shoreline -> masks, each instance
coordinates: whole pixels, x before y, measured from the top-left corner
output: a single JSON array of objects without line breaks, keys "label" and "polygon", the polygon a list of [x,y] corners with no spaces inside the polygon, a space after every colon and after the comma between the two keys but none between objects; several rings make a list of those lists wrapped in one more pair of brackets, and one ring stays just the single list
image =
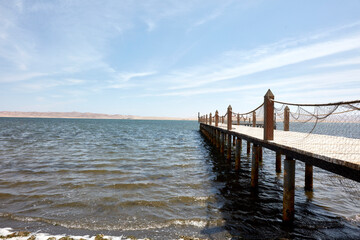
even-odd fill
[{"label": "shoreline", "polygon": [[117,119],[122,120],[120,119],[127,120],[176,120],[191,121],[195,121],[198,119],[189,117],[188,118],[170,117],[166,117],[144,116],[126,115],[114,114],[89,113],[88,112],[84,113],[80,112],[29,112],[7,111],[0,111],[0,118],[45,118],[52,119],[56,118],[61,119]]}]

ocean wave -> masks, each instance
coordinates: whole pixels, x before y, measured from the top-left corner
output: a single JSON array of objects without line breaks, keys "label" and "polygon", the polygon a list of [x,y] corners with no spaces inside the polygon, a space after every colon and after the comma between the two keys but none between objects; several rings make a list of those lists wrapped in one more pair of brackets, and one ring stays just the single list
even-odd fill
[{"label": "ocean wave", "polygon": [[136,224],[132,224],[129,222],[120,223],[96,224],[91,220],[87,221],[84,219],[77,221],[66,221],[56,220],[37,217],[22,216],[18,216],[10,213],[0,213],[0,217],[25,222],[41,222],[49,224],[56,226],[59,226],[71,229],[84,229],[96,231],[105,231],[103,230],[112,231],[142,231],[147,230],[162,229],[172,227],[183,227],[190,226],[202,229],[206,227],[216,227],[223,226],[225,222],[221,219],[214,220],[200,219],[195,218],[193,219],[172,219],[161,222],[148,222],[144,221],[143,223],[137,222]]}]

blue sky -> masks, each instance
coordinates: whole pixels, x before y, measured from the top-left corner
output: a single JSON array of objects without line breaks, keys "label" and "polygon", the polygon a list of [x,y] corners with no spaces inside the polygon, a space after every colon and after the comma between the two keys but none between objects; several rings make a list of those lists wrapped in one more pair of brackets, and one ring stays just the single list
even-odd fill
[{"label": "blue sky", "polygon": [[218,109],[222,115],[230,103],[234,112],[248,112],[262,103],[264,94],[270,87],[277,100],[301,103],[320,103],[360,99],[360,1],[333,1],[329,0],[319,1],[224,0],[134,1],[121,0],[117,1],[67,0],[56,1],[0,0],[0,111],[49,111],[68,112],[72,111],[149,116],[180,117],[197,117],[197,112],[206,113]]}]

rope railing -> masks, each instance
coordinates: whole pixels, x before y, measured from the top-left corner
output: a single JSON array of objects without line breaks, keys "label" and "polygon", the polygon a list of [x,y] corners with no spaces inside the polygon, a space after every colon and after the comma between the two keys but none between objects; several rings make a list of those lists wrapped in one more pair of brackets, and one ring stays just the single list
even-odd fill
[{"label": "rope railing", "polygon": [[[356,104],[360,103],[360,100],[348,101],[344,101],[331,103],[319,104],[306,104],[290,103],[286,102],[278,101],[271,99],[269,100],[275,103],[286,105],[292,106],[296,106],[313,107],[331,106],[338,105],[347,105]],[[358,107],[357,110],[360,110]]]},{"label": "rope railing", "polygon": [[[217,125],[222,124],[231,125],[230,129],[235,128],[232,126],[241,125],[255,127],[264,127],[268,123],[272,126],[267,126],[270,135],[274,129],[285,129],[285,126],[294,126],[291,131],[297,131],[310,133],[317,133],[322,131],[314,131],[320,122],[323,123],[341,123],[360,122],[358,118],[360,107],[360,100],[335,102],[318,104],[310,103],[296,103],[274,100],[274,95],[269,91],[264,97],[264,102],[257,107],[250,111],[241,113],[227,110],[223,115],[214,115],[211,119],[211,124],[214,125],[217,121]],[[209,115],[204,115],[198,120],[205,123],[210,123]],[[306,129],[300,129],[298,125],[293,125],[296,123],[302,123],[306,125]],[[308,127],[309,124],[314,124],[310,127]],[[269,109],[268,105],[272,105]]]},{"label": "rope railing", "polygon": [[234,113],[236,114],[243,115],[247,115],[252,113],[255,112],[262,107],[263,107],[264,103],[262,103],[262,104],[253,110],[246,113]]}]

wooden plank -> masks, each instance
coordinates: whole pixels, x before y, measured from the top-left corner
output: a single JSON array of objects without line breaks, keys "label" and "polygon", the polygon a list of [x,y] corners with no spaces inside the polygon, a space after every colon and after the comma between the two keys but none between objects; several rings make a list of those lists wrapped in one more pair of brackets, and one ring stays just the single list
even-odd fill
[{"label": "wooden plank", "polygon": [[315,134],[312,134],[288,131],[274,130],[274,140],[270,141],[263,141],[263,129],[236,125],[232,126],[232,131],[227,131],[227,126],[224,124],[219,124],[219,128],[222,132],[234,134],[238,137],[275,151],[280,151],[284,154],[307,163],[327,170],[360,182],[360,139],[356,139],[343,137]]}]

